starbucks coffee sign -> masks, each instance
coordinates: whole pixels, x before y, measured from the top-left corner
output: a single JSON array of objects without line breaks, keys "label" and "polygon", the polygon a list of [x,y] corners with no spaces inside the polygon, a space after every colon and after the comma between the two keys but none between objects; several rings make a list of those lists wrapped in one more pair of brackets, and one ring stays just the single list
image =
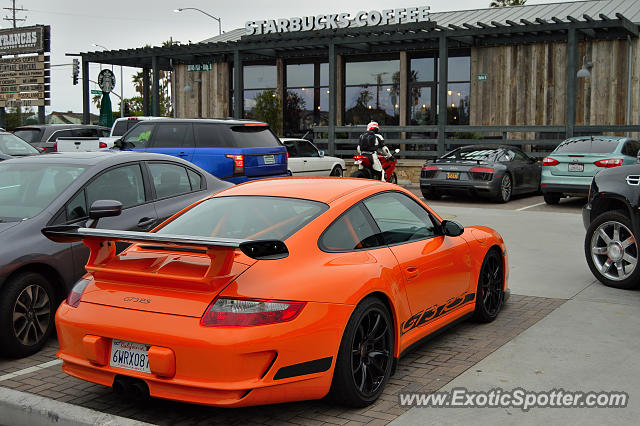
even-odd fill
[{"label": "starbucks coffee sign", "polygon": [[283,18],[275,20],[248,21],[245,25],[246,35],[252,35],[306,31],[344,28],[413,23],[429,21],[429,6],[388,9],[380,11],[361,11],[355,14],[343,13],[301,17]]}]

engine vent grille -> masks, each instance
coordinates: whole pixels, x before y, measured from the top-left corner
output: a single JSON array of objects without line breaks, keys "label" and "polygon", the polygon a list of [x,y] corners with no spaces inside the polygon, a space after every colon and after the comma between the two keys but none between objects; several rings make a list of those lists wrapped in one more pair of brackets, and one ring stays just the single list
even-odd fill
[{"label": "engine vent grille", "polygon": [[640,185],[640,175],[629,175],[626,177],[626,181],[629,185],[636,186]]}]

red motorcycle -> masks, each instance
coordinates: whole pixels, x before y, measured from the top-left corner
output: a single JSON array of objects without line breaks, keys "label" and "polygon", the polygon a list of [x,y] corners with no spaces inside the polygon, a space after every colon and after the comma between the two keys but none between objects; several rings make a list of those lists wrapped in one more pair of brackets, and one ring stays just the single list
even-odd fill
[{"label": "red motorcycle", "polygon": [[[360,178],[381,180],[379,172],[373,170],[371,158],[369,155],[358,154],[354,156],[354,163],[359,169],[351,174],[351,177]],[[383,180],[397,185],[397,177],[395,170],[397,159],[393,156],[388,159],[378,153],[378,158],[381,164],[385,174],[385,179]],[[397,154],[400,150],[396,149],[393,154]]]}]

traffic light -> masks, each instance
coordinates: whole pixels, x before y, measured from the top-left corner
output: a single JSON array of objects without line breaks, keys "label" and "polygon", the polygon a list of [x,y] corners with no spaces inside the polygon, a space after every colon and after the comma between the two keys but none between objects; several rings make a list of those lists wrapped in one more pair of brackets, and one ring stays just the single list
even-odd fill
[{"label": "traffic light", "polygon": [[77,85],[78,84],[79,74],[79,60],[75,58],[73,60],[72,67],[72,71],[73,85]]},{"label": "traffic light", "polygon": [[129,116],[130,114],[130,104],[127,102],[125,102],[124,105],[124,116]]}]

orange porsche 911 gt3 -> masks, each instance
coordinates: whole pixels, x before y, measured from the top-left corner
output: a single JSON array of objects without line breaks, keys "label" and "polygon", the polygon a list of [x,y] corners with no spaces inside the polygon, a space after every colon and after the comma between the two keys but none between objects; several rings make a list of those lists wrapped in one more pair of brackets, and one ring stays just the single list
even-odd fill
[{"label": "orange porsche 911 gt3", "polygon": [[[111,387],[116,391],[217,406],[245,406],[330,397],[350,406],[366,406],[378,398],[402,354],[415,343],[450,324],[469,317],[486,322],[495,319],[506,299],[508,272],[506,247],[499,233],[481,226],[463,228],[455,222],[444,220],[410,192],[393,184],[359,179],[313,178],[291,178],[254,181],[227,189],[184,209],[150,233],[94,229],[99,217],[118,215],[121,207],[116,201],[97,201],[92,207],[88,228],[62,226],[45,228],[42,233],[58,242],[82,241],[92,250],[84,278],[78,282],[55,314],[63,371],[75,377]],[[123,252],[116,252],[116,242],[132,243]]]}]

